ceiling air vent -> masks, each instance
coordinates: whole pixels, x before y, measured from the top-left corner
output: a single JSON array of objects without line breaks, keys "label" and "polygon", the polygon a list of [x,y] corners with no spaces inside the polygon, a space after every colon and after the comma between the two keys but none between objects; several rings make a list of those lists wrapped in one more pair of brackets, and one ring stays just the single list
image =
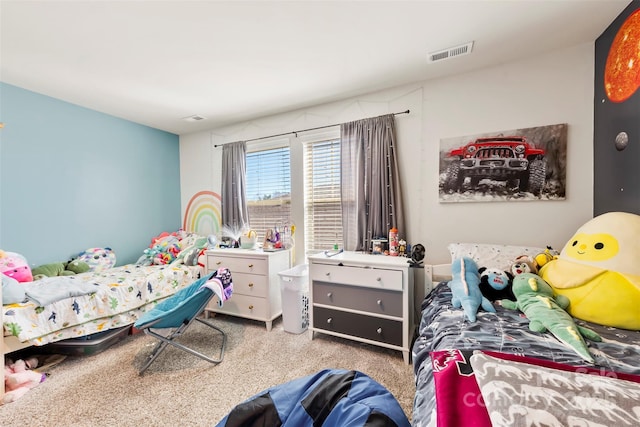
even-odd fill
[{"label": "ceiling air vent", "polygon": [[190,122],[194,122],[203,120],[207,119],[205,117],[198,115],[193,115],[188,117],[182,118],[185,120]]},{"label": "ceiling air vent", "polygon": [[429,53],[428,56],[428,62],[435,62],[459,56],[464,55],[470,54],[472,50],[474,42],[468,42],[468,43],[450,48],[447,49]]}]

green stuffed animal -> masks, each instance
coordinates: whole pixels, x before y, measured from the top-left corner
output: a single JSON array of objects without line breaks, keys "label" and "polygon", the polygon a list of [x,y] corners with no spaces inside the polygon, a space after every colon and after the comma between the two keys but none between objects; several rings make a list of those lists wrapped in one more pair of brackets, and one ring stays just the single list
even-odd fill
[{"label": "green stuffed animal", "polygon": [[89,271],[90,267],[87,263],[83,261],[74,260],[66,263],[59,262],[46,264],[37,267],[32,270],[33,278],[34,281],[45,277],[68,276],[83,273]]},{"label": "green stuffed animal", "polygon": [[512,287],[513,292],[517,300],[515,302],[505,299],[501,300],[502,306],[508,309],[517,309],[523,312],[529,320],[529,329],[535,332],[544,332],[548,330],[559,340],[573,349],[582,359],[593,364],[594,360],[583,337],[593,341],[602,341],[601,337],[594,331],[575,324],[574,320],[565,310],[569,303],[568,298],[560,295],[554,296],[553,290],[549,284],[536,274],[530,273],[522,273],[514,277]]}]

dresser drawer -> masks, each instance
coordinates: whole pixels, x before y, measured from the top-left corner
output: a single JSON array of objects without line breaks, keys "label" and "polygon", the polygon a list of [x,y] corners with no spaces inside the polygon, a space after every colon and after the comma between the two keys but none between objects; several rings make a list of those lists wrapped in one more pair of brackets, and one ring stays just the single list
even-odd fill
[{"label": "dresser drawer", "polygon": [[232,270],[233,292],[233,296],[240,294],[264,298],[268,297],[269,291],[269,281],[267,276],[261,275],[242,273],[234,273]]},{"label": "dresser drawer", "polygon": [[227,267],[231,272],[233,277],[235,277],[235,273],[245,273],[267,275],[268,273],[268,261],[263,258],[251,258],[243,257],[223,256],[215,254],[207,254],[207,266],[209,271],[215,270],[221,267]]},{"label": "dresser drawer", "polygon": [[392,345],[398,346],[402,346],[403,342],[403,325],[402,321],[397,321],[375,317],[314,306],[313,309],[313,325],[314,329],[324,330],[328,332],[340,333],[373,341],[381,342]]},{"label": "dresser drawer", "polygon": [[318,264],[314,264],[310,271],[310,280],[358,286],[363,286],[382,289],[402,291],[403,287],[403,282],[402,271],[396,270],[375,269],[369,268]]},{"label": "dresser drawer", "polygon": [[346,286],[338,284],[333,284],[319,281],[313,283],[313,303],[327,305],[378,314],[398,317],[402,319],[403,311],[403,296],[402,292],[373,288],[366,288],[355,286]]},{"label": "dresser drawer", "polygon": [[216,302],[209,305],[208,308],[211,311],[249,318],[262,319],[268,318],[269,312],[266,299],[262,298],[238,294],[234,292],[231,298],[224,302],[223,307],[219,307]]}]

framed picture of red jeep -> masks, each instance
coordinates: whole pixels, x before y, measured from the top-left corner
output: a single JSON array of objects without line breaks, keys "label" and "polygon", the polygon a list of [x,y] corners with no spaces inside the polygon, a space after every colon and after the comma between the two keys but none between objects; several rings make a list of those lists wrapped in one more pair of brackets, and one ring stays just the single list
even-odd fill
[{"label": "framed picture of red jeep", "polygon": [[521,201],[540,200],[565,200],[566,187],[567,123],[544,126],[507,130],[457,137],[441,139],[440,144],[439,175],[439,200],[444,203],[455,202]]}]

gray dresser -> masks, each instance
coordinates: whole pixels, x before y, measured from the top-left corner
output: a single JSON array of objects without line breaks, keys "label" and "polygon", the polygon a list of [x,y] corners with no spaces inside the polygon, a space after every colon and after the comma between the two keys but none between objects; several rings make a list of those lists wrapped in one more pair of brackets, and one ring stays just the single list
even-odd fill
[{"label": "gray dresser", "polygon": [[405,362],[410,364],[410,349],[415,327],[413,311],[413,273],[406,258],[351,252],[345,252],[331,257],[320,254],[309,257],[310,303],[310,327],[312,340],[316,332],[327,334],[401,351]]}]

